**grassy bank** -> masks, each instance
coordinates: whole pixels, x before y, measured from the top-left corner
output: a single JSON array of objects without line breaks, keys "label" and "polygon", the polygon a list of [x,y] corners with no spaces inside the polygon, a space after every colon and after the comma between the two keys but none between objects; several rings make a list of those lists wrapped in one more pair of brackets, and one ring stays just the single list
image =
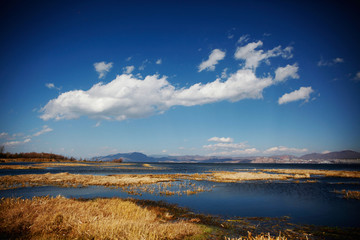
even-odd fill
[{"label": "grassy bank", "polygon": [[0,203],[0,227],[1,237],[9,238],[52,239],[155,239],[183,239],[187,237],[196,237],[200,235],[205,236],[208,231],[206,226],[199,224],[193,223],[189,220],[173,219],[171,213],[148,208],[141,207],[130,201],[119,199],[105,199],[83,200],[67,199],[63,197],[52,198],[46,197],[35,197],[32,199],[25,199],[14,198],[2,199]]}]

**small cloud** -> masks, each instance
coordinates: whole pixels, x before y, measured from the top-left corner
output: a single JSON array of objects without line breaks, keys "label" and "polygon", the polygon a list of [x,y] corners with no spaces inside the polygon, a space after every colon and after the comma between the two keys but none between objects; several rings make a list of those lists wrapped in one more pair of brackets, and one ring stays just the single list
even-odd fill
[{"label": "small cloud", "polygon": [[108,72],[109,72],[113,65],[113,64],[112,62],[108,63],[107,63],[103,61],[101,62],[94,63],[94,67],[96,71],[99,75],[99,79],[104,78],[107,73]]},{"label": "small cloud", "polygon": [[96,123],[94,127],[98,127],[102,124],[101,123],[100,121]]},{"label": "small cloud", "polygon": [[60,91],[61,89],[61,87],[57,87],[52,83],[46,83],[45,86],[50,89],[56,89]]},{"label": "small cloud", "polygon": [[293,153],[303,153],[308,152],[308,149],[304,148],[301,149],[297,148],[291,148],[283,146],[279,146],[277,147],[273,147],[268,149],[264,151],[264,154],[281,154],[288,153],[286,154]]},{"label": "small cloud", "polygon": [[228,137],[227,138],[223,137],[213,137],[207,140],[210,141],[217,142],[230,143],[234,141],[232,138]]},{"label": "small cloud", "polygon": [[158,65],[162,64],[162,59],[158,59],[156,62],[157,65],[158,63]]},{"label": "small cloud", "polygon": [[306,103],[310,98],[310,94],[315,91],[310,87],[301,87],[301,88],[290,93],[287,93],[280,97],[278,101],[279,105],[284,104],[290,102],[301,100],[305,100]]},{"label": "small cloud", "polygon": [[323,66],[332,66],[338,63],[342,63],[345,61],[343,60],[345,59],[341,58],[338,57],[331,60],[324,60],[321,56],[321,58],[317,65],[320,67]]},{"label": "small cloud", "polygon": [[337,58],[333,59],[333,62],[336,63],[343,63],[344,61],[344,59],[342,58]]},{"label": "small cloud", "polygon": [[53,131],[54,130],[50,128],[46,125],[44,125],[42,130],[39,131],[32,135],[35,136],[39,136],[45,133]]},{"label": "small cloud", "polygon": [[134,66],[126,66],[125,68],[124,66],[124,71],[122,71],[126,74],[131,74],[132,72],[135,68]]},{"label": "small cloud", "polygon": [[233,39],[234,37],[234,35],[232,34],[230,34],[226,37],[229,39]]},{"label": "small cloud", "polygon": [[236,156],[247,155],[251,155],[255,154],[259,152],[256,148],[247,148],[249,149],[237,150],[239,149],[234,150],[218,152],[215,152],[208,155],[212,156]]},{"label": "small cloud", "polygon": [[55,85],[52,83],[46,83],[45,86],[50,89],[55,88]]},{"label": "small cloud", "polygon": [[130,61],[132,58],[132,56],[131,56],[127,58],[126,57],[126,61]]},{"label": "small cloud", "polygon": [[357,72],[354,78],[352,79],[357,82],[358,81],[360,81],[360,71],[358,72]]},{"label": "small cloud", "polygon": [[283,49],[280,45],[270,50],[266,51],[265,51],[261,49],[257,49],[263,46],[263,42],[261,41],[256,41],[258,42],[253,42],[249,43],[245,46],[237,47],[236,51],[234,55],[234,58],[238,60],[244,60],[245,62],[245,68],[248,69],[253,69],[255,70],[262,61],[264,61],[268,64],[270,64],[269,58],[276,57],[280,56],[286,59],[289,59],[293,57],[292,53],[293,47],[289,46]]},{"label": "small cloud", "polygon": [[248,42],[249,38],[249,35],[247,34],[243,35],[242,35],[237,42],[237,43],[242,44]]},{"label": "small cloud", "polygon": [[168,151],[164,149],[163,151],[162,149],[162,153],[166,153]]},{"label": "small cloud", "polygon": [[222,51],[218,49],[214,49],[209,56],[208,60],[202,62],[198,67],[199,68],[198,72],[200,72],[206,69],[209,71],[214,71],[215,69],[215,65],[218,64],[219,61],[224,59],[225,57],[225,52]]},{"label": "small cloud", "polygon": [[0,134],[0,138],[7,138],[8,137],[8,133],[4,132],[3,132],[1,133]]},{"label": "small cloud", "polygon": [[326,154],[332,152],[330,151],[326,150],[322,152],[322,154]]},{"label": "small cloud", "polygon": [[147,63],[149,63],[151,62],[147,59],[143,61],[141,67],[140,65],[138,69],[142,71],[145,69]]},{"label": "small cloud", "polygon": [[263,36],[267,37],[271,36],[271,33],[264,33]]},{"label": "small cloud", "polygon": [[228,68],[226,68],[222,71],[221,76],[221,78],[224,79],[228,77],[227,72]]},{"label": "small cloud", "polygon": [[19,145],[30,142],[31,140],[31,138],[28,138],[22,141],[12,141],[6,142],[2,145],[9,147],[12,147],[16,145]]},{"label": "small cloud", "polygon": [[283,67],[279,67],[275,72],[275,81],[280,82],[288,79],[289,78],[298,79],[299,77],[298,73],[297,73],[299,68],[296,62],[295,64],[291,65],[288,64],[287,66]]}]

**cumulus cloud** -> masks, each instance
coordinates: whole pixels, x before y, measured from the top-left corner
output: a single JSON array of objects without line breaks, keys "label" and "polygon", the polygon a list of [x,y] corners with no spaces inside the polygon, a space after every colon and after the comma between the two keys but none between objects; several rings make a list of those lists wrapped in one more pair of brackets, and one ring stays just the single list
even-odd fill
[{"label": "cumulus cloud", "polygon": [[45,133],[53,131],[54,130],[50,128],[46,125],[44,125],[42,129],[42,130],[39,131],[32,135],[35,136],[39,136]]},{"label": "cumulus cloud", "polygon": [[279,146],[277,147],[273,147],[268,149],[264,151],[264,154],[268,154],[289,153],[303,153],[308,152],[308,149],[304,148],[301,149],[297,148],[291,148],[283,146]]},{"label": "cumulus cloud", "polygon": [[131,118],[143,118],[158,113],[162,113],[173,106],[192,106],[205,104],[227,100],[227,101],[234,102],[244,99],[258,99],[262,98],[263,89],[273,84],[271,77],[259,78],[249,69],[240,69],[229,77],[226,81],[216,80],[206,84],[198,83],[186,88],[177,89],[167,81],[167,76],[160,77],[159,75],[146,76],[144,79],[138,79],[134,76],[126,74],[119,75],[112,81],[106,84],[100,82],[87,91],[79,90],[68,91],[51,100],[41,109],[42,113],[41,118],[45,120],[54,119],[74,119],[85,115],[91,118],[114,120],[123,120]]},{"label": "cumulus cloud", "polygon": [[214,49],[209,56],[208,60],[204,61],[199,65],[198,70],[199,68],[198,72],[200,72],[206,69],[206,70],[211,71],[215,70],[215,65],[218,64],[219,61],[224,59],[225,57],[225,52],[222,51],[218,49]]},{"label": "cumulus cloud", "polygon": [[278,102],[280,105],[283,104],[294,101],[303,100],[306,102],[310,99],[310,94],[315,91],[313,91],[312,87],[301,87],[301,88],[292,92],[284,94],[283,96],[279,98]]},{"label": "cumulus cloud", "polygon": [[265,51],[261,49],[257,50],[260,47],[262,47],[263,43],[262,41],[258,41],[256,42],[251,42],[244,46],[238,47],[234,55],[235,59],[242,60],[246,61],[245,62],[245,68],[249,68],[256,69],[260,63],[260,62],[265,61],[269,64],[269,58],[274,57],[281,56],[284,58],[288,59],[292,57],[292,47],[289,46],[284,49],[282,49],[280,45],[270,50],[266,51]]},{"label": "cumulus cloud", "polygon": [[162,59],[158,59],[156,62],[157,65],[158,63],[158,65],[162,64]]},{"label": "cumulus cloud", "polygon": [[289,78],[298,79],[299,77],[298,73],[297,73],[299,68],[296,62],[295,64],[291,65],[288,64],[288,65],[284,67],[280,67],[276,69],[275,74],[275,78],[274,80],[279,82],[287,80]]},{"label": "cumulus cloud", "polygon": [[338,63],[342,63],[345,61],[343,60],[345,59],[341,58],[338,57],[331,60],[324,60],[321,56],[320,62],[319,60],[318,65],[319,67],[324,66],[332,66]]},{"label": "cumulus cloud", "polygon": [[128,74],[132,73],[135,68],[134,66],[126,66],[125,68],[124,66],[124,71],[122,71],[126,74]]},{"label": "cumulus cloud", "polygon": [[109,72],[113,65],[113,63],[112,62],[108,63],[107,63],[103,61],[101,62],[94,63],[94,67],[96,71],[99,75],[99,79],[104,78],[107,72]]},{"label": "cumulus cloud", "polygon": [[229,137],[225,138],[226,137],[213,137],[209,139],[208,140],[208,141],[219,142],[228,143],[233,142],[233,139]]}]

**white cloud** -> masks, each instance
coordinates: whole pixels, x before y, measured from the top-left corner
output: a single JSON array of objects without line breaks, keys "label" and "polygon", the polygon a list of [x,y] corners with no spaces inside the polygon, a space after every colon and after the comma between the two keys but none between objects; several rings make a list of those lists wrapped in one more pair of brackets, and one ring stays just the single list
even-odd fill
[{"label": "white cloud", "polygon": [[132,58],[132,56],[128,56],[130,57],[126,58],[126,61],[130,61]]},{"label": "white cloud", "polygon": [[52,83],[46,83],[45,86],[50,89],[55,88],[55,85]]},{"label": "white cloud", "polygon": [[142,71],[145,69],[146,65],[147,64],[151,62],[147,59],[145,59],[142,63],[141,67],[140,65],[138,69]]},{"label": "white cloud", "polygon": [[303,153],[308,152],[308,149],[304,148],[301,149],[297,148],[291,148],[283,146],[279,146],[277,147],[273,147],[268,149],[264,151],[264,154],[278,154],[289,153],[287,154],[294,153]]},{"label": "white cloud", "polygon": [[39,136],[45,133],[53,131],[54,130],[50,128],[46,125],[44,125],[42,129],[42,130],[39,131],[32,135],[35,136]]},{"label": "white cloud", "polygon": [[299,68],[296,62],[295,64],[291,65],[288,64],[288,65],[284,67],[280,67],[276,69],[275,74],[275,79],[273,80],[280,82],[286,80],[291,77],[291,78],[296,79],[300,78],[299,77],[298,73],[297,73]]},{"label": "white cloud", "polygon": [[303,100],[306,102],[309,100],[310,96],[311,93],[314,92],[312,88],[310,87],[302,87],[298,90],[296,90],[290,93],[285,94],[281,97],[279,98],[278,102],[279,104],[283,104],[294,101]]},{"label": "white cloud", "polygon": [[124,66],[124,71],[122,71],[126,74],[128,74],[132,73],[135,68],[134,66],[126,66],[125,68]]},{"label": "white cloud", "polygon": [[158,63],[158,65],[162,64],[162,59],[158,59],[156,62],[157,65]]},{"label": "white cloud", "polygon": [[99,120],[95,125],[94,127],[98,127],[102,124],[101,123]]},{"label": "white cloud", "polygon": [[228,77],[227,72],[228,68],[226,68],[222,71],[221,76],[221,78],[224,79]]},{"label": "white cloud", "polygon": [[46,83],[45,86],[50,89],[56,89],[60,91],[62,87],[57,87],[53,84],[55,83]]},{"label": "white cloud", "polygon": [[199,68],[198,72],[200,72],[206,69],[209,71],[211,71],[215,70],[215,65],[218,64],[219,61],[224,59],[225,57],[225,52],[222,51],[218,49],[214,49],[209,56],[208,60],[204,61],[200,64],[198,68]]},{"label": "white cloud", "polygon": [[8,133],[4,132],[3,132],[1,133],[0,134],[0,138],[7,138],[8,137]]},{"label": "white cloud", "polygon": [[260,50],[256,50],[257,48],[262,47],[263,43],[262,41],[257,41],[259,42],[251,42],[244,46],[238,47],[234,55],[235,59],[238,59],[245,60],[245,68],[249,68],[256,69],[260,63],[261,61],[265,61],[269,64],[269,58],[274,57],[281,56],[284,58],[288,59],[292,57],[292,47],[289,46],[284,49],[282,49],[280,45],[272,49],[265,52],[261,49]]},{"label": "white cloud", "polygon": [[208,155],[212,156],[235,156],[248,155],[252,155],[260,152],[255,148],[247,148],[249,149],[237,150],[239,149],[235,150],[227,151],[215,152],[211,154]]},{"label": "white cloud", "polygon": [[154,114],[161,113],[176,105],[185,106],[192,106],[205,104],[227,100],[227,101],[234,102],[244,99],[261,99],[263,89],[273,84],[271,77],[260,78],[256,77],[255,73],[249,69],[240,69],[229,77],[226,81],[215,80],[206,84],[198,83],[186,88],[177,89],[167,81],[166,76],[160,77],[158,75],[146,76],[143,80],[131,75],[123,74],[118,76],[112,81],[106,84],[100,83],[96,84],[90,89],[86,91],[80,90],[74,90],[63,93],[56,98],[51,100],[41,109],[42,113],[41,118],[45,120],[54,119],[74,119],[85,115],[91,118],[114,120],[123,120],[131,118],[143,118]]},{"label": "white cloud", "polygon": [[343,63],[344,62],[343,58],[338,58],[340,57],[333,59],[333,62],[336,63]]},{"label": "white cloud", "polygon": [[99,75],[99,79],[104,78],[107,72],[109,72],[113,65],[113,63],[112,62],[108,63],[107,63],[103,61],[101,62],[94,63],[94,67],[96,71]]},{"label": "white cloud", "polygon": [[232,149],[243,149],[247,147],[246,143],[230,143],[221,142],[214,144],[204,145],[203,148],[207,150],[216,151],[219,149],[223,149],[227,150]]},{"label": "white cloud", "polygon": [[243,35],[242,35],[237,42],[240,44],[248,42],[249,39],[249,35],[247,34]]},{"label": "white cloud", "polygon": [[359,73],[358,71],[353,79],[355,81],[360,81],[360,70]]},{"label": "white cloud", "polygon": [[9,147],[13,147],[13,146],[22,144],[30,142],[31,140],[32,139],[28,138],[22,141],[12,141],[6,142],[2,145]]},{"label": "white cloud", "polygon": [[345,59],[341,58],[338,57],[331,60],[324,60],[321,56],[321,58],[317,65],[321,67],[322,66],[333,66],[333,65],[338,63],[342,63],[345,61],[343,60]]},{"label": "white cloud", "polygon": [[213,137],[207,140],[210,141],[219,142],[228,143],[233,142],[233,139],[229,137],[225,138],[226,137]]}]

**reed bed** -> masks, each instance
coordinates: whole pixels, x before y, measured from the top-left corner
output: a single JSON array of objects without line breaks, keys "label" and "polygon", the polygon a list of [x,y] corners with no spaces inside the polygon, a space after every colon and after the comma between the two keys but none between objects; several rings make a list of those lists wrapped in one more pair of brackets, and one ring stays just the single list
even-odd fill
[{"label": "reed bed", "polygon": [[35,197],[31,199],[9,198],[4,198],[0,200],[0,237],[5,238],[30,239],[130,239],[128,240],[141,239],[157,240],[164,239],[183,239],[187,237],[202,235],[204,232],[204,226],[186,220],[174,219],[168,220],[173,217],[168,212],[158,211],[154,208],[141,207],[133,202],[116,198],[110,199],[103,199],[83,200],[69,199],[59,196],[55,198],[45,197]]},{"label": "reed bed", "polygon": [[250,232],[248,232],[248,236],[236,238],[225,237],[225,240],[286,240],[288,239],[284,236],[280,236],[282,235],[280,233],[279,236],[275,237],[273,237],[269,234],[271,233],[265,234],[259,234],[261,235],[252,236],[252,233]]},{"label": "reed bed", "polygon": [[342,190],[340,191],[334,191],[335,193],[342,194],[343,196],[343,198],[350,199],[355,199],[360,200],[360,191],[343,190]]},{"label": "reed bed", "polygon": [[45,167],[32,165],[0,165],[0,169],[20,169],[24,170],[29,169],[45,169]]},{"label": "reed bed", "polygon": [[360,178],[360,171],[351,171],[331,170],[323,170],[303,169],[258,169],[258,171],[268,172],[273,173],[283,174],[300,175],[317,176],[333,177],[352,178]]},{"label": "reed bed", "polygon": [[25,187],[38,186],[51,185],[65,187],[84,187],[88,186],[95,185],[110,187],[122,187],[126,186],[131,185],[154,184],[158,182],[166,182],[175,181],[174,179],[156,175],[135,175],[131,174],[117,175],[102,176],[96,175],[92,175],[70,174],[66,172],[62,173],[53,174],[49,173],[45,174],[34,174],[12,175],[0,176],[0,189],[2,190],[11,189],[19,187]]}]

